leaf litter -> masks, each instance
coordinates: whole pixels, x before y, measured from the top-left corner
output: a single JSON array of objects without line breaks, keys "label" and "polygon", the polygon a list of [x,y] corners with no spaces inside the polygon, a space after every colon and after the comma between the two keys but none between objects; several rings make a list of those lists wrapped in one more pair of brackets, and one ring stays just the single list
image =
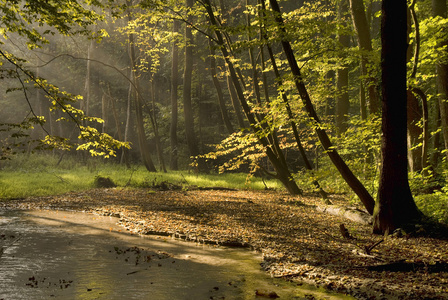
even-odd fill
[{"label": "leaf litter", "polygon": [[[263,257],[262,268],[273,276],[293,281],[310,283],[331,290],[352,295],[359,299],[448,299],[448,241],[446,237],[404,236],[393,235],[378,243],[383,238],[371,235],[371,226],[356,223],[338,216],[326,214],[315,209],[323,200],[312,195],[302,196],[293,196],[277,191],[223,191],[219,190],[167,191],[153,191],[149,189],[112,189],[93,189],[89,191],[56,196],[4,201],[0,203],[0,208],[73,210],[118,217],[120,224],[130,232],[136,234],[153,234],[171,236],[199,243],[207,243],[251,248],[261,252]],[[330,196],[333,204],[346,205],[347,201],[341,196]],[[116,253],[139,252],[139,249],[115,249]],[[350,238],[344,238],[341,234],[341,225],[348,230]],[[160,253],[159,258],[167,254]]]}]

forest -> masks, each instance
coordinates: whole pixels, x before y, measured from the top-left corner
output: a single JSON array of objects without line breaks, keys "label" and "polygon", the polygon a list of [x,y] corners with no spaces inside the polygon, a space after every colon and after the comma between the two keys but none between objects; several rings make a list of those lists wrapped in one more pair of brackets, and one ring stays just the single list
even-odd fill
[{"label": "forest", "polygon": [[[120,225],[133,234],[170,236],[204,244],[247,247],[262,253],[262,268],[273,277],[308,282],[330,291],[351,295],[359,299],[446,299],[448,295],[448,166],[448,25],[446,0],[53,0],[0,0],[0,217],[5,218],[8,209],[25,209],[86,212],[119,219]],[[16,240],[4,233],[0,234],[0,257],[8,254]],[[277,293],[256,291],[252,296],[276,298]],[[40,278],[30,274],[27,286],[37,287]],[[36,193],[12,194],[24,186]],[[206,290],[214,295],[225,288],[216,286]],[[340,212],[348,207],[360,220]],[[51,182],[45,193],[40,194],[44,180]],[[88,170],[87,177],[78,177],[78,170]],[[127,252],[115,248],[116,255]]]},{"label": "forest", "polygon": [[274,1],[248,0],[122,1],[11,1],[1,1],[1,130],[1,159],[7,161],[19,153],[50,151],[61,159],[68,155],[84,161],[89,156],[101,157],[129,167],[133,164],[143,164],[149,173],[179,170],[210,174],[242,172],[249,175],[276,178],[290,194],[317,193],[325,200],[328,194],[345,193],[375,216],[374,230],[379,233],[392,231],[421,216],[423,206],[431,206],[433,217],[447,220],[447,171],[448,143],[447,104],[448,84],[446,0],[414,0],[395,8],[376,0]]}]

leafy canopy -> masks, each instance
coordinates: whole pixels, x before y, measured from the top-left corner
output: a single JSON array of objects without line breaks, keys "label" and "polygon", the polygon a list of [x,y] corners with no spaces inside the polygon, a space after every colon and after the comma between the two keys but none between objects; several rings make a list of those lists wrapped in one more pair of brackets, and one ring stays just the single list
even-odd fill
[{"label": "leafy canopy", "polygon": [[[90,28],[105,17],[100,13],[104,6],[99,0],[81,0],[77,1],[65,0],[54,1],[50,0],[29,0],[25,1],[11,0],[0,0],[0,11],[2,15],[0,19],[0,35],[4,39],[0,41],[0,72],[2,80],[9,79],[17,80],[20,84],[18,88],[8,88],[6,92],[21,91],[30,108],[28,115],[21,123],[0,123],[0,131],[9,132],[12,139],[25,138],[29,137],[28,130],[33,130],[35,125],[43,127],[46,121],[44,117],[36,115],[28,98],[27,90],[33,87],[41,90],[51,103],[50,110],[61,110],[64,116],[56,121],[69,121],[75,123],[79,131],[78,137],[81,142],[73,143],[67,138],[48,134],[43,140],[38,140],[38,148],[50,147],[66,150],[76,147],[77,150],[88,150],[92,155],[107,157],[115,155],[115,148],[129,147],[128,143],[122,143],[103,133],[99,133],[95,128],[86,124],[94,122],[102,123],[102,119],[86,116],[83,111],[74,107],[73,104],[83,98],[61,90],[44,79],[37,76],[26,67],[27,61],[8,52],[4,46],[7,40],[12,36],[20,36],[29,49],[37,48],[49,42],[46,36],[58,34],[69,36],[77,34],[85,35],[91,38],[100,38],[106,34],[104,31],[95,32]],[[19,142],[10,143],[3,140],[2,145],[2,160],[12,148],[24,145]]]}]

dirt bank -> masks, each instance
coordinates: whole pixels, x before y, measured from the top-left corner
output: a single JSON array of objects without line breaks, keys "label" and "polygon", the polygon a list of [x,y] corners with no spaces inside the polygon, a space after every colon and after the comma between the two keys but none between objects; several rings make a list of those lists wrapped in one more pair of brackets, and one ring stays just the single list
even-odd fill
[{"label": "dirt bank", "polygon": [[[115,215],[120,217],[120,221],[129,231],[142,234],[168,234],[195,241],[252,247],[263,253],[265,270],[273,276],[320,285],[328,289],[350,294],[360,299],[448,299],[448,242],[446,238],[417,237],[406,235],[389,237],[368,251],[370,247],[380,241],[382,237],[372,236],[370,226],[350,221],[344,218],[317,211],[314,207],[323,203],[318,197],[294,197],[278,192],[226,191],[154,191],[147,189],[95,189],[84,193],[71,193],[59,196],[4,201],[0,203],[0,207],[27,209],[45,208],[95,212],[102,215]],[[350,238],[343,238],[340,228],[341,223],[349,230]],[[334,204],[346,204],[342,197],[331,197]]]}]

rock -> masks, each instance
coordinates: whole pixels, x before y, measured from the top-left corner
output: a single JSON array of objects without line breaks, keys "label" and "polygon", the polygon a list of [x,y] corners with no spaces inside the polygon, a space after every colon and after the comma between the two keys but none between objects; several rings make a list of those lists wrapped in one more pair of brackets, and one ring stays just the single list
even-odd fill
[{"label": "rock", "polygon": [[273,291],[263,290],[256,290],[255,293],[256,296],[268,298],[273,299],[279,298],[278,294],[277,293]]},{"label": "rock", "polygon": [[111,188],[116,187],[116,184],[108,177],[104,177],[97,175],[99,176],[95,176],[94,182],[94,186],[98,188]]}]

